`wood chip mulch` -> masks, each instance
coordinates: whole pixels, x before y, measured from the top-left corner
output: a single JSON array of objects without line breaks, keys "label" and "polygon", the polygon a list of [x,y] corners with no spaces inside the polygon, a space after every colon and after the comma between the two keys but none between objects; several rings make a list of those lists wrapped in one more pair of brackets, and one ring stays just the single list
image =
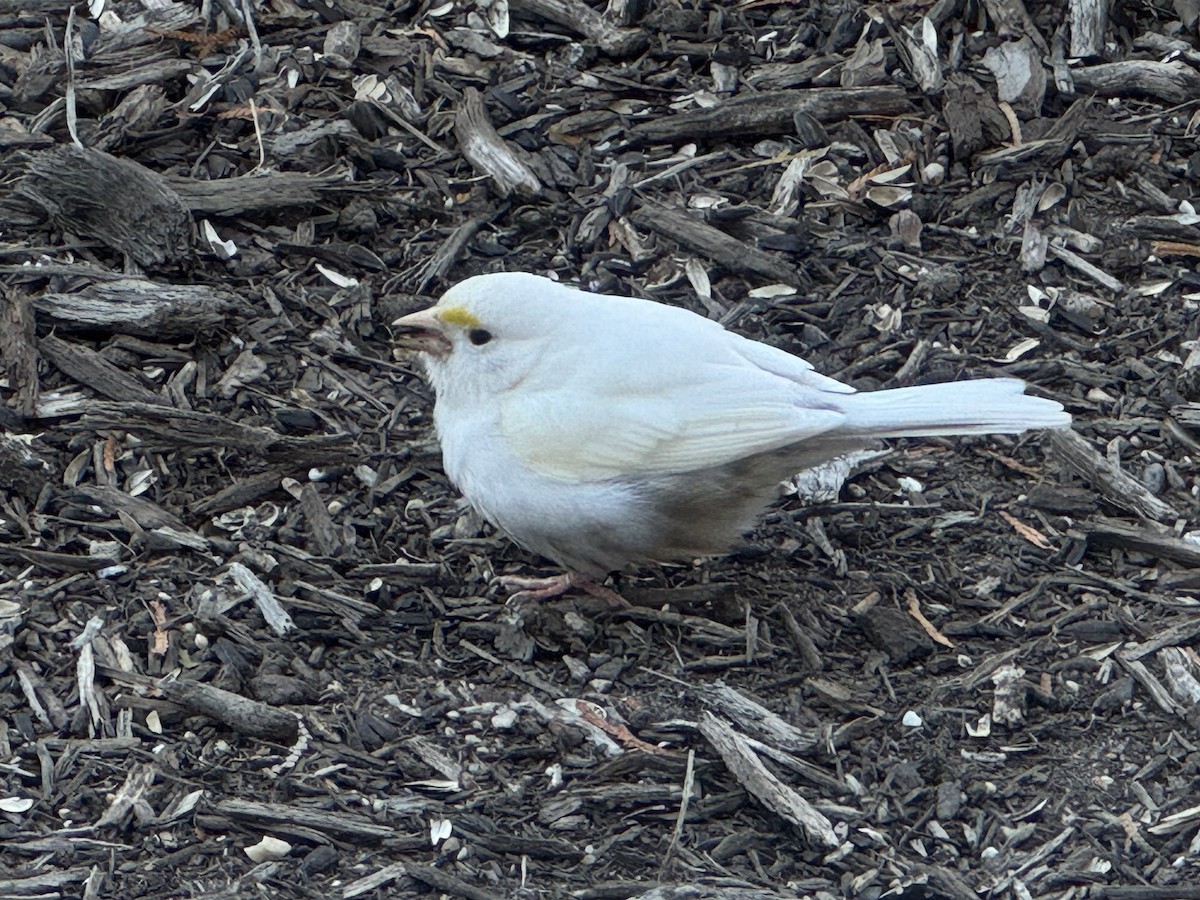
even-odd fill
[{"label": "wood chip mulch", "polygon": [[[933,898],[1200,898],[1200,324],[1200,82],[1199,3],[839,2],[571,0],[174,2],[0,0],[0,897]],[[543,605],[506,605],[495,575],[554,573],[466,512],[440,470],[427,388],[391,347],[386,323],[469,275],[498,269],[551,273],[565,282],[682,305],[794,352],[862,389],[999,374],[1021,377],[1075,415],[1072,433],[900,442],[799,483],[730,557],[621,575],[622,610],[581,595]]]}]

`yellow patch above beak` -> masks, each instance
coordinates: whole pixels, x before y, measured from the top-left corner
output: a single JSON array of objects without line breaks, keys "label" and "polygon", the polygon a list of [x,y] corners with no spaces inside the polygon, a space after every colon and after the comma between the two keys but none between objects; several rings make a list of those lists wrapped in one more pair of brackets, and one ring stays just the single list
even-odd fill
[{"label": "yellow patch above beak", "polygon": [[476,316],[465,308],[460,306],[454,306],[436,310],[434,314],[442,321],[449,324],[467,328],[478,326],[480,322]]}]

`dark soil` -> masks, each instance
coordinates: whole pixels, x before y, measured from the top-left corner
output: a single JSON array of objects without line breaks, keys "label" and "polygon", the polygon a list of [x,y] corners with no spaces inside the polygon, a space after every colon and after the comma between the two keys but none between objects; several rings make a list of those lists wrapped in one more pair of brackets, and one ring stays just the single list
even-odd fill
[{"label": "dark soil", "polygon": [[[1200,898],[1200,542],[1193,540],[1200,475],[1198,124],[1196,4],[1020,4],[1018,0],[926,4],[611,2],[607,12],[564,0],[413,3],[109,4],[100,21],[60,0],[0,1],[0,359],[0,897],[627,897]],[[533,271],[588,288],[680,304],[793,352],[862,389],[999,374],[1018,376],[1074,414],[1074,434],[908,441],[859,461],[825,493],[787,496],[730,557],[620,575],[626,610],[580,595],[541,605],[507,606],[496,574],[555,574],[466,511],[440,469],[427,388],[390,345],[388,323],[471,273]],[[257,860],[246,853],[264,838],[286,842]]]}]

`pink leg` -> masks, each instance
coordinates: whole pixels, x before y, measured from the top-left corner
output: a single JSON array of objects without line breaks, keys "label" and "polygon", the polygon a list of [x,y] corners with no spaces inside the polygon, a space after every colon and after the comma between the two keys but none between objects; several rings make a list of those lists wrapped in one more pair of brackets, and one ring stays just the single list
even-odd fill
[{"label": "pink leg", "polygon": [[614,591],[598,583],[590,577],[576,572],[568,572],[561,575],[541,578],[529,578],[521,576],[505,575],[497,579],[503,587],[516,590],[508,599],[508,603],[535,602],[558,598],[574,588],[606,602],[615,607],[627,607],[631,604]]}]

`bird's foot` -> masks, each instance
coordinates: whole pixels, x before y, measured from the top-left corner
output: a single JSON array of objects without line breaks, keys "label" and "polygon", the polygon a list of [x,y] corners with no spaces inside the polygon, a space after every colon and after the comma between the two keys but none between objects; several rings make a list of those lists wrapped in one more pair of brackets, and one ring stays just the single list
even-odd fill
[{"label": "bird's foot", "polygon": [[497,580],[504,588],[516,590],[508,599],[507,603],[540,602],[560,597],[572,589],[581,590],[589,595],[605,601],[615,607],[627,608],[631,605],[616,592],[600,584],[590,577],[576,572],[569,572],[556,576],[537,578],[509,575],[499,576]]}]

